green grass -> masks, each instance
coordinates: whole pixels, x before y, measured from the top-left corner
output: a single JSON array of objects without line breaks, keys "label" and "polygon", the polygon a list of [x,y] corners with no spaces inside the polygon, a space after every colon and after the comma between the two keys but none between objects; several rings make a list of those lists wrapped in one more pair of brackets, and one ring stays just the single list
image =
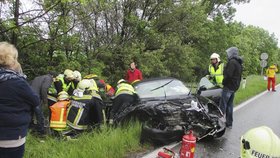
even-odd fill
[{"label": "green grass", "polygon": [[59,140],[55,138],[49,137],[45,138],[44,142],[40,142],[40,139],[29,134],[27,138],[25,154],[25,158],[79,158],[77,157],[86,158],[121,158],[126,157],[127,153],[135,152],[143,150],[139,142],[141,127],[141,123],[135,123],[124,127],[113,128],[109,127],[104,127],[98,132],[86,133],[80,136],[79,136],[77,140]]},{"label": "green grass", "polygon": [[[51,137],[47,137],[44,142],[40,142],[40,139],[29,134],[27,138],[25,154],[26,158],[89,158],[118,158],[129,157],[135,153],[144,151],[151,147],[147,146],[143,146],[139,143],[141,128],[141,124],[137,122],[124,127],[113,128],[109,127],[103,127],[99,132],[86,133],[77,138],[79,140],[61,140]],[[266,90],[267,81],[263,80],[263,76],[248,76],[247,81],[246,88],[244,89],[240,88],[237,92],[235,98],[235,106],[242,102]],[[280,74],[276,77],[279,78]],[[279,84],[280,78],[278,82]]]},{"label": "green grass", "polygon": [[[247,77],[246,86],[243,90],[241,85],[240,88],[236,93],[234,101],[234,105],[237,105],[243,102],[260,93],[266,90],[267,84],[267,82],[268,81],[264,80],[263,76],[252,75],[252,76]],[[279,81],[280,74],[278,74],[277,77],[278,78],[277,83],[279,83],[280,79]]]}]

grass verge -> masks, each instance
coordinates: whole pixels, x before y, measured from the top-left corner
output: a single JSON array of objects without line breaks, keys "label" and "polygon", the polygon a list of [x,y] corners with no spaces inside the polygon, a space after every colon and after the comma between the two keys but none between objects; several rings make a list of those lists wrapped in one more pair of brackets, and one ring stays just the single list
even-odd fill
[{"label": "grass verge", "polygon": [[[267,82],[268,81],[264,80],[263,76],[252,75],[247,77],[246,86],[243,90],[241,85],[238,91],[237,91],[235,95],[234,104],[235,106],[243,102],[260,93],[266,90],[267,88]],[[276,78],[279,78],[280,76],[280,74],[278,74]],[[275,82],[280,83],[280,81],[278,80]]]},{"label": "grass verge", "polygon": [[77,157],[86,158],[121,158],[126,157],[127,153],[143,150],[139,142],[140,133],[141,129],[141,124],[137,122],[124,127],[113,128],[109,127],[103,127],[100,131],[96,132],[82,134],[77,140],[59,140],[52,137],[43,138],[44,142],[40,139],[29,134],[27,138],[25,154],[24,157],[29,158],[79,158]]}]

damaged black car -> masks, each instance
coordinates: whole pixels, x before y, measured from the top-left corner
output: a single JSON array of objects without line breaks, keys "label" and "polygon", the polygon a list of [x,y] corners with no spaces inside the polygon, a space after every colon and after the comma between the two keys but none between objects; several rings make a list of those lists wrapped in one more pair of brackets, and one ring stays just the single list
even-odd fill
[{"label": "damaged black car", "polygon": [[175,141],[180,141],[185,132],[192,129],[198,140],[207,137],[221,137],[225,132],[225,119],[217,104],[212,99],[218,100],[221,88],[215,88],[207,83],[207,79],[203,79],[196,93],[191,93],[191,89],[186,86],[183,82],[175,78],[167,77],[169,78],[160,78],[150,79],[139,82],[134,86],[139,98],[137,104],[127,105],[124,108],[121,113],[119,113],[115,119],[115,121],[121,123],[132,119],[136,119],[143,122],[141,137],[141,142],[147,142],[156,145],[161,145],[168,144]]}]

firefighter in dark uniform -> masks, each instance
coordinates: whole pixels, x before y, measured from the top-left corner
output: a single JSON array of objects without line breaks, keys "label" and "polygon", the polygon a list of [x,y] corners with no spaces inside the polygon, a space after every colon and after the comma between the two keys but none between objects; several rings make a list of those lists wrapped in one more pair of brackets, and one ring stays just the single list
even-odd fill
[{"label": "firefighter in dark uniform", "polygon": [[136,102],[136,96],[137,96],[135,91],[132,85],[127,82],[126,80],[122,79],[118,81],[117,90],[115,94],[115,96],[113,100],[113,105],[110,114],[110,118],[109,123],[112,124],[116,115],[124,108],[126,107],[124,106],[130,105]]},{"label": "firefighter in dark uniform", "polygon": [[104,105],[102,99],[98,93],[98,88],[95,81],[92,79],[82,79],[78,84],[77,89],[73,91],[74,96],[72,98],[71,104],[69,108],[68,113],[67,121],[68,125],[75,129],[80,130],[85,130],[89,126],[93,127],[98,126],[103,122],[103,107]]}]

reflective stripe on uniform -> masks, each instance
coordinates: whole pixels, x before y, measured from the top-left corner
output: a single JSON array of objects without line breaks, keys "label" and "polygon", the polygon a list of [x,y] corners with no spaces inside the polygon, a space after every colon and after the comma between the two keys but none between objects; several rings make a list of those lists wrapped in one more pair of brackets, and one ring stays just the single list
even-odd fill
[{"label": "reflective stripe on uniform", "polygon": [[83,95],[82,97],[72,96],[72,99],[77,100],[89,100],[93,97],[90,95]]},{"label": "reflective stripe on uniform", "polygon": [[80,120],[81,116],[82,112],[83,114],[84,108],[79,108],[76,118],[75,118],[73,123],[76,125],[77,125]]},{"label": "reflective stripe on uniform", "polygon": [[55,128],[66,128],[66,122],[60,121],[50,121],[50,127]]},{"label": "reflective stripe on uniform", "polygon": [[67,124],[71,127],[78,130],[86,130],[87,128],[87,127],[85,124],[84,126],[82,125],[73,124],[72,122],[68,121],[67,120]]},{"label": "reflective stripe on uniform", "polygon": [[[68,107],[67,116],[68,116],[67,119],[67,124],[73,128],[76,129],[80,130],[84,130],[87,129],[87,125],[79,125],[81,118],[84,113],[84,109],[85,103],[81,103],[77,101],[72,101],[72,102],[69,108]],[[72,116],[74,117],[74,121],[73,119],[72,121],[73,118],[71,118],[69,120],[69,114],[72,109],[73,111],[73,108],[77,108],[78,110],[76,115],[75,116],[71,115]],[[71,114],[73,114],[72,112]]]},{"label": "reflective stripe on uniform", "polygon": [[52,101],[55,102],[57,102],[57,98],[51,95],[47,95],[47,98]]},{"label": "reflective stripe on uniform", "polygon": [[102,100],[101,96],[95,91],[92,91],[91,96],[99,99]]},{"label": "reflective stripe on uniform", "polygon": [[122,83],[118,85],[118,88],[115,94],[115,96],[119,95],[120,94],[126,93],[127,94],[132,94],[136,93],[133,87],[134,86],[129,85],[131,84],[124,83]]},{"label": "reflective stripe on uniform", "polygon": [[63,120],[64,113],[65,109],[63,107],[61,110],[60,117],[59,121],[62,122]]}]

